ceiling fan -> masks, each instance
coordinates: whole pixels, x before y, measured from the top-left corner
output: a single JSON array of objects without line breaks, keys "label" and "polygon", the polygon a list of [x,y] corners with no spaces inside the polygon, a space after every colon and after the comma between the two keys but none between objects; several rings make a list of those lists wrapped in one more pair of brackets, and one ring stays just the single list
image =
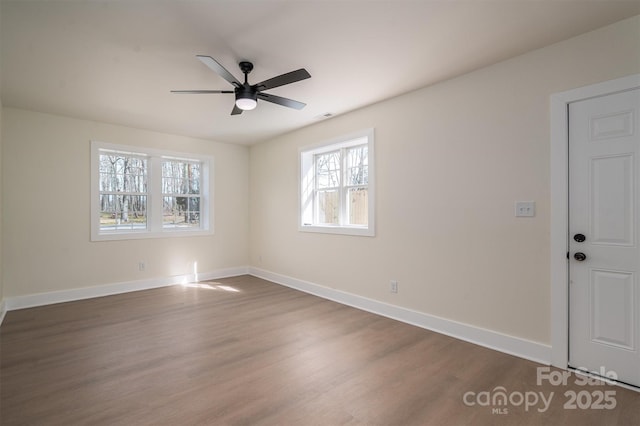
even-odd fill
[{"label": "ceiling fan", "polygon": [[300,110],[307,104],[290,99],[262,92],[270,89],[303,80],[312,77],[304,68],[280,75],[253,85],[248,84],[248,75],[253,69],[253,63],[246,61],[239,62],[239,66],[244,75],[244,84],[238,80],[226,69],[219,63],[211,57],[202,55],[196,55],[199,60],[234,86],[234,90],[172,90],[171,93],[186,94],[235,94],[236,101],[233,109],[230,115],[237,115],[246,110],[253,110],[257,105],[257,99]]}]

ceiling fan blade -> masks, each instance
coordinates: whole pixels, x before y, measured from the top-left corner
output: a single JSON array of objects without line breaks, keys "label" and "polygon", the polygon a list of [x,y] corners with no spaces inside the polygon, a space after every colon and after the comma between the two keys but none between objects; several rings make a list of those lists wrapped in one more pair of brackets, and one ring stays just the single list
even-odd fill
[{"label": "ceiling fan blade", "polygon": [[267,90],[284,85],[292,83],[306,79],[312,76],[304,69],[298,69],[298,70],[287,73],[264,81],[255,85],[259,90]]},{"label": "ceiling fan blade", "polygon": [[235,78],[230,72],[210,56],[201,55],[197,55],[197,57],[200,61],[222,77],[223,78],[236,87],[242,87],[242,83]]},{"label": "ceiling fan blade", "polygon": [[172,90],[171,93],[182,94],[232,94],[235,92],[231,90]]},{"label": "ceiling fan blade", "polygon": [[269,94],[262,93],[258,93],[257,96],[260,99],[280,105],[300,110],[306,106],[306,104],[301,102],[282,97],[277,96]]},{"label": "ceiling fan blade", "polygon": [[234,107],[231,113],[231,115],[237,115],[242,114],[243,110],[237,107],[238,106],[234,104]]}]

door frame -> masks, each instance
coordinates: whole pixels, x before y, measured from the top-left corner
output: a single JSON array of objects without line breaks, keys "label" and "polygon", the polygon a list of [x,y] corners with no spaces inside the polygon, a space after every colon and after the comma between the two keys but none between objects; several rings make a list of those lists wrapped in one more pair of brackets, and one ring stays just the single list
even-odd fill
[{"label": "door frame", "polygon": [[629,90],[640,87],[640,73],[629,76],[553,94],[550,99],[550,198],[551,203],[550,214],[550,256],[551,338],[551,365],[567,370],[569,357],[569,267],[567,255],[569,244],[569,175],[569,136],[568,132],[569,104],[573,102]]}]

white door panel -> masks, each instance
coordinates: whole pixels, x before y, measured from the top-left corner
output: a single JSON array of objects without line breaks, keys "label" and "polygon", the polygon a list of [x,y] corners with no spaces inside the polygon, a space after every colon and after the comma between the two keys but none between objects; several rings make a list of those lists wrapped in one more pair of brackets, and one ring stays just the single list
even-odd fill
[{"label": "white door panel", "polygon": [[[591,158],[589,171],[591,178],[589,193],[591,207],[590,222],[591,244],[631,246],[635,245],[633,212],[634,172],[634,159],[632,154],[625,154],[616,156],[600,157]],[[611,188],[617,188],[613,192]]]},{"label": "white door panel", "polygon": [[[640,215],[638,175],[640,152],[639,118],[640,108],[640,89],[628,91],[576,102],[569,105],[569,179],[570,281],[569,366],[595,371],[614,371],[621,381],[640,387],[640,292],[639,288],[640,252],[638,245],[638,226]],[[576,241],[575,234],[583,234],[586,238],[583,242]],[[576,259],[576,253],[584,253],[584,260]]]}]

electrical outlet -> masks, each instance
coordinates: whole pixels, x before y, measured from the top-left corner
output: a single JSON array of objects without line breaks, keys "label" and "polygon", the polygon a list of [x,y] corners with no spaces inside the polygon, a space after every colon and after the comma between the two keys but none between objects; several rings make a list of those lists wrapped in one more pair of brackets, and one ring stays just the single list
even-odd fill
[{"label": "electrical outlet", "polygon": [[138,265],[139,269],[140,272],[144,272],[146,268],[146,265],[144,261],[140,261]]},{"label": "electrical outlet", "polygon": [[390,292],[393,293],[398,293],[398,282],[394,280],[393,280],[391,281],[390,282]]}]

